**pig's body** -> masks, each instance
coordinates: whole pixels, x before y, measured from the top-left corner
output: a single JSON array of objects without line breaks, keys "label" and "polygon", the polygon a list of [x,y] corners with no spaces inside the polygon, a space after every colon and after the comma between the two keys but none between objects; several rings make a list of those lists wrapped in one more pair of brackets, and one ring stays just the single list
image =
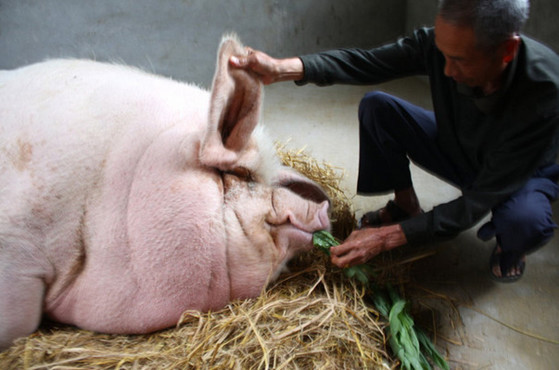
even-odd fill
[{"label": "pig's body", "polygon": [[14,338],[35,331],[43,312],[59,321],[102,332],[117,333],[144,333],[174,325],[186,309],[205,311],[219,309],[232,300],[257,296],[290,256],[311,246],[311,232],[329,227],[325,196],[312,183],[280,167],[269,151],[251,137],[260,104],[260,86],[254,78],[241,71],[230,72],[225,61],[232,52],[243,52],[234,40],[224,40],[212,92],[120,66],[73,60],[52,61],[0,74],[0,297],[0,348],[5,348]]}]

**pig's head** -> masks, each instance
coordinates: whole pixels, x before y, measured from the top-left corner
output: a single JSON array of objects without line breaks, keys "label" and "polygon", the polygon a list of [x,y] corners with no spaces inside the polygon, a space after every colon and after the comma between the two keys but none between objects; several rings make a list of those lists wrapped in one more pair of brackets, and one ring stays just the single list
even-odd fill
[{"label": "pig's head", "polygon": [[291,169],[280,164],[271,141],[266,141],[265,136],[255,129],[259,120],[262,95],[262,85],[259,78],[247,71],[230,66],[228,62],[231,55],[241,55],[246,52],[235,37],[225,37],[221,45],[211,95],[208,129],[200,148],[200,162],[218,173],[223,187],[224,201],[224,224],[227,235],[228,260],[232,285],[232,296],[236,298],[258,294],[254,289],[276,276],[286,262],[298,252],[312,249],[312,232],[330,228],[328,213],[329,199],[317,184]]}]

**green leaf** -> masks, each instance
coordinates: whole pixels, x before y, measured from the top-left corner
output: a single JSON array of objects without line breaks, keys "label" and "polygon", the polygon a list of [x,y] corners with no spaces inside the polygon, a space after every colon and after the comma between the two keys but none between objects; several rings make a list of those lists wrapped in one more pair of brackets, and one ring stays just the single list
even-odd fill
[{"label": "green leaf", "polygon": [[349,278],[354,278],[355,275],[357,271],[355,268],[351,267],[349,268],[345,268],[344,270],[344,274]]},{"label": "green leaf", "polygon": [[398,316],[400,312],[404,309],[405,305],[405,301],[398,301],[393,304],[390,310],[389,316],[388,318],[391,329],[394,332],[400,332],[402,329],[402,324]]},{"label": "green leaf", "polygon": [[432,342],[422,330],[416,329],[416,333],[419,341],[423,350],[426,354],[433,362],[436,365],[442,369],[446,370],[450,369],[448,364],[444,358],[440,354],[434,346]]},{"label": "green leaf", "polygon": [[388,316],[390,330],[394,339],[390,343],[393,350],[402,363],[402,368],[409,369],[432,369],[426,358],[421,352],[420,342],[417,336],[413,320],[407,310],[408,303],[398,295],[397,291],[392,286],[387,287],[388,294],[393,303]]},{"label": "green leaf", "polygon": [[340,244],[329,232],[325,230],[321,230],[313,233],[312,242],[313,240],[313,245],[321,250],[329,256],[330,254],[330,247],[335,246]]},{"label": "green leaf", "polygon": [[368,285],[369,283],[369,277],[363,269],[359,268],[361,266],[354,266],[356,267],[356,271],[355,276],[358,281],[364,285]]},{"label": "green leaf", "polygon": [[388,319],[389,314],[391,305],[391,303],[387,294],[382,290],[377,287],[374,289],[374,293],[372,297],[374,303],[376,308],[381,315]]}]

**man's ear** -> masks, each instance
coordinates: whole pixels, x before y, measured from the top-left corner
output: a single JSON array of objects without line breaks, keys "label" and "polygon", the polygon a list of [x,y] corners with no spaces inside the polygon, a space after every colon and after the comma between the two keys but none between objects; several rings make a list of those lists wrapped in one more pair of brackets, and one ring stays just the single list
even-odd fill
[{"label": "man's ear", "polygon": [[507,64],[511,62],[516,56],[518,52],[520,46],[521,40],[519,35],[515,34],[504,43],[503,63]]}]

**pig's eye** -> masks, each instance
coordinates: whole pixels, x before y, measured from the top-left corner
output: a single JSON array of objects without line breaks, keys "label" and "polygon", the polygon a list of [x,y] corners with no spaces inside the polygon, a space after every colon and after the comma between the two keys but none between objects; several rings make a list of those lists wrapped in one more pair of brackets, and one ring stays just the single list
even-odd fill
[{"label": "pig's eye", "polygon": [[246,168],[242,167],[238,167],[226,172],[233,175],[239,178],[244,181],[251,183],[255,181],[254,180],[252,173]]}]

